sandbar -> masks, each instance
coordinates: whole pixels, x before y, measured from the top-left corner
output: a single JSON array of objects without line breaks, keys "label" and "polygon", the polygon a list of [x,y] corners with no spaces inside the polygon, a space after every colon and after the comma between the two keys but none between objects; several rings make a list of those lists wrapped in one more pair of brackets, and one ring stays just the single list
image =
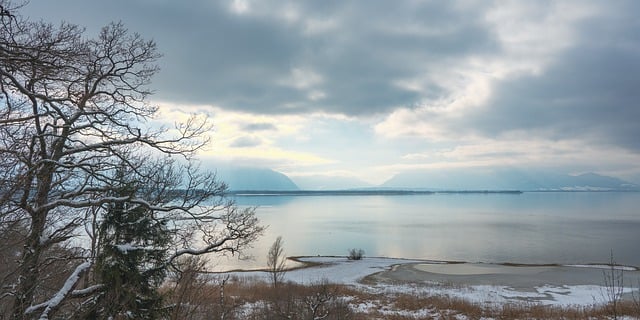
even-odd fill
[{"label": "sandbar", "polygon": [[[388,270],[382,271],[367,277],[370,280],[397,282],[424,283],[438,283],[465,286],[482,285],[505,286],[520,290],[529,291],[541,286],[549,285],[560,286],[591,285],[605,286],[605,277],[612,274],[610,269],[586,266],[524,265],[508,265],[481,263],[448,263],[444,264],[416,263],[398,265]],[[623,286],[637,288],[640,283],[640,270],[615,270],[617,276],[622,274]]]}]

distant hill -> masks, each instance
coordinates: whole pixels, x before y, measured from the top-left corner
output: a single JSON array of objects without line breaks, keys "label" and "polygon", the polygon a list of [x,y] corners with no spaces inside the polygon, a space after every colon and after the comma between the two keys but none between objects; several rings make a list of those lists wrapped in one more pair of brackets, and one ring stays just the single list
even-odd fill
[{"label": "distant hill", "polygon": [[323,176],[321,175],[315,175],[311,176],[292,176],[291,178],[300,189],[305,190],[342,190],[358,188],[364,188],[371,187],[372,185],[359,179],[351,177]]},{"label": "distant hill", "polygon": [[499,191],[508,190],[531,191],[640,191],[640,185],[613,177],[592,173],[587,173],[579,175],[572,175],[542,170],[510,168],[476,168],[425,170],[404,172],[396,175],[379,186],[373,186],[361,180],[350,177],[323,176],[321,175],[288,177],[284,174],[266,168],[218,166],[217,170],[220,180],[226,182],[229,186],[230,191],[292,191],[305,190],[314,191],[359,190],[396,190],[401,189],[410,190],[445,191]]},{"label": "distant hill", "polygon": [[554,190],[577,191],[640,190],[638,185],[617,178],[591,173],[576,175],[571,175],[538,170],[525,170],[509,168],[504,169],[492,168],[474,168],[470,169],[447,169],[415,171],[398,174],[381,185],[386,188],[403,188],[437,190],[510,190],[533,191],[550,191]]},{"label": "distant hill", "polygon": [[247,190],[261,190],[286,191],[299,190],[298,186],[284,174],[268,169],[263,168],[241,167],[237,167],[233,168],[220,168],[217,170],[218,178],[228,184],[230,191]]}]

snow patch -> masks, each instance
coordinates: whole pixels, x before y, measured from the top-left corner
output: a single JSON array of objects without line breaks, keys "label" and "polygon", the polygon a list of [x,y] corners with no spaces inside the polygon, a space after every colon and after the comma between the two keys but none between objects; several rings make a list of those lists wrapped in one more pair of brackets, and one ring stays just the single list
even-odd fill
[{"label": "snow patch", "polygon": [[[421,260],[411,260],[387,258],[365,258],[361,260],[349,260],[345,257],[304,257],[297,260],[304,262],[320,264],[316,266],[291,270],[286,272],[284,276],[284,281],[289,281],[300,284],[312,284],[327,280],[332,283],[348,284],[355,285],[363,278],[369,275],[382,271],[387,270],[395,265],[409,263],[423,263],[432,262]],[[247,272],[230,272],[230,274],[240,277],[249,277],[259,279],[265,281],[269,281],[269,273],[265,271],[251,271]]]},{"label": "snow patch", "polygon": [[130,243],[126,244],[113,245],[116,249],[124,254],[126,254],[130,251],[143,250],[149,250],[149,251],[153,250],[157,250],[159,249],[154,247],[140,246],[136,246]]},{"label": "snow patch", "polygon": [[613,268],[614,270],[631,271],[638,271],[638,268],[630,266],[614,265],[615,266],[607,265],[601,265],[593,264],[583,265],[577,264],[574,264],[570,265],[563,265],[569,267],[584,268],[603,269],[610,270]]}]

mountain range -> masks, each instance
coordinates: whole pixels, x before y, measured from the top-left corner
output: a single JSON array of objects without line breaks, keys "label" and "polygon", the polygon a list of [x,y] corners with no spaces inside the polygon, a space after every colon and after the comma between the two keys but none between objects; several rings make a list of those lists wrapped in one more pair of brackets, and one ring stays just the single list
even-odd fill
[{"label": "mountain range", "polygon": [[312,176],[299,176],[289,177],[282,173],[266,168],[237,167],[218,170],[218,177],[229,185],[229,189],[233,191],[261,190],[278,191],[317,190],[390,189],[426,190],[439,191],[515,190],[524,191],[640,191],[639,185],[613,177],[592,173],[573,175],[542,170],[529,170],[509,168],[490,168],[448,169],[409,171],[397,174],[379,186],[372,185],[355,178],[316,175]]},{"label": "mountain range", "polygon": [[441,190],[505,190],[538,191],[628,191],[640,189],[638,185],[617,178],[591,173],[573,175],[540,170],[527,170],[508,168],[474,168],[472,169],[448,169],[407,172],[398,174],[381,185],[386,188],[399,188]]},{"label": "mountain range", "polygon": [[310,176],[295,176],[291,178],[298,187],[303,190],[341,190],[359,188],[367,188],[374,187],[373,185],[356,178],[352,177],[329,176],[315,175]]},{"label": "mountain range", "polygon": [[231,191],[246,190],[259,190],[282,191],[286,191],[299,190],[299,188],[288,176],[270,169],[249,167],[225,167],[217,170],[217,177],[222,181],[226,183]]}]

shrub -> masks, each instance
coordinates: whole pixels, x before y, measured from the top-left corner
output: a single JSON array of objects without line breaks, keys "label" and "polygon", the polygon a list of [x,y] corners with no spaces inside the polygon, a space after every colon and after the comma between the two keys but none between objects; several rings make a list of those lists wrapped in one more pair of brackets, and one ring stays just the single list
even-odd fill
[{"label": "shrub", "polygon": [[340,285],[330,284],[326,279],[317,283],[305,286],[292,283],[284,283],[277,287],[273,287],[267,298],[267,303],[262,305],[262,308],[258,308],[253,315],[255,319],[323,319],[328,320],[353,319],[353,313],[344,298],[342,298]]},{"label": "shrub", "polygon": [[360,260],[364,257],[365,251],[362,249],[357,249],[353,248],[349,250],[349,253],[347,257],[350,260]]}]

